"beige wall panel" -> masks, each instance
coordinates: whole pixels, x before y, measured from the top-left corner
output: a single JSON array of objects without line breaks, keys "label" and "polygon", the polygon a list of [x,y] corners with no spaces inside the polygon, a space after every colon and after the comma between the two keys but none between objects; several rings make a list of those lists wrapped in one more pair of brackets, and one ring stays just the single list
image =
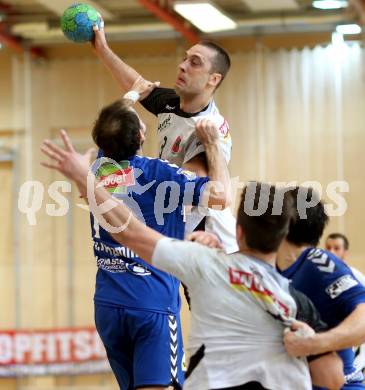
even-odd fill
[{"label": "beige wall panel", "polygon": [[12,58],[8,50],[0,50],[0,89],[1,93],[0,98],[0,131],[4,129],[8,129],[12,127],[13,123],[13,102],[12,79]]},{"label": "beige wall panel", "polygon": [[0,390],[17,390],[17,383],[15,379],[0,379]]},{"label": "beige wall panel", "polygon": [[13,164],[10,162],[0,162],[0,181],[2,189],[0,193],[0,218],[2,227],[0,237],[0,251],[1,255],[0,264],[0,305],[1,309],[0,322],[1,329],[12,329],[16,324],[16,276],[14,260],[13,241],[13,208],[14,202],[12,190],[13,188]]}]

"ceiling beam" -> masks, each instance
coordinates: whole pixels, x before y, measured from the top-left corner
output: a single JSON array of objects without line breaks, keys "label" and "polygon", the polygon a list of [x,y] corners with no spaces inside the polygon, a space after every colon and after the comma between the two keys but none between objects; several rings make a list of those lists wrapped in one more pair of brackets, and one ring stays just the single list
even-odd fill
[{"label": "ceiling beam", "polygon": [[[45,56],[42,49],[37,47],[31,47],[28,49],[24,46],[23,41],[14,35],[11,34],[6,27],[5,23],[0,21],[0,43],[9,48],[19,53],[23,53],[28,50],[33,58],[45,58]],[[0,0],[0,12],[6,15],[11,14],[13,10],[12,6]]]},{"label": "ceiling beam", "polygon": [[[1,31],[0,32],[0,43],[5,45],[7,47],[19,53],[23,53],[28,50],[23,45],[21,40],[5,32]],[[30,53],[33,58],[45,58],[44,54],[42,50],[42,49],[35,47],[30,47],[29,50]]]},{"label": "ceiling beam", "polygon": [[3,13],[7,14],[11,12],[12,10],[12,6],[8,4],[1,1],[0,2],[0,12]]},{"label": "ceiling beam", "polygon": [[155,1],[151,0],[138,0],[140,4],[152,13],[161,20],[169,24],[177,31],[183,35],[190,43],[194,44],[199,41],[199,36],[195,30],[177,17],[175,13],[171,12],[167,7],[161,7],[159,3]]},{"label": "ceiling beam", "polygon": [[359,21],[364,27],[365,25],[365,0],[349,0],[350,4],[357,15],[359,19]]}]

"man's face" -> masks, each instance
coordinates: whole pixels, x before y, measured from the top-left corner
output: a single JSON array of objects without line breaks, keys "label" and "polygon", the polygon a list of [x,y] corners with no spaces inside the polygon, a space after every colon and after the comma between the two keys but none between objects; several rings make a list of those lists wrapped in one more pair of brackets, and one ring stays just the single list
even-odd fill
[{"label": "man's face", "polygon": [[201,93],[208,88],[211,87],[211,83],[215,78],[220,76],[216,73],[211,73],[212,61],[216,53],[210,48],[197,44],[190,48],[186,53],[182,61],[178,67],[178,73],[175,85],[176,92],[181,96],[195,95]]},{"label": "man's face", "polygon": [[345,260],[346,251],[343,239],[342,238],[338,238],[334,239],[328,238],[330,239],[327,239],[325,244],[326,250],[327,250],[335,255],[339,258],[343,260]]}]

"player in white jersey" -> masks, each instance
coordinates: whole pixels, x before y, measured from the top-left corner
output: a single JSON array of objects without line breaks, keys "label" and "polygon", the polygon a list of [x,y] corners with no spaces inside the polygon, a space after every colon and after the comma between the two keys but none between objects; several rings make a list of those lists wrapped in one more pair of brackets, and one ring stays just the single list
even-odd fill
[{"label": "player in white jersey", "polygon": [[[135,101],[140,100],[143,106],[158,117],[159,157],[170,161],[188,170],[193,171],[202,176],[207,176],[207,170],[204,149],[194,134],[195,124],[198,119],[207,118],[214,122],[219,130],[222,149],[228,164],[231,153],[231,140],[228,123],[220,114],[213,100],[213,94],[226,75],[230,67],[230,60],[228,54],[219,46],[211,42],[202,41],[189,49],[179,67],[174,89],[156,88],[159,84],[144,80],[141,75],[118,57],[109,47],[105,38],[104,31],[95,26],[95,40],[94,45],[96,54],[110,71],[121,87],[126,91],[137,89],[136,84],[139,79],[139,88],[136,92],[142,92],[134,95]],[[227,253],[236,252],[237,248],[235,237],[235,220],[230,210],[207,210],[205,220],[203,213],[195,209],[187,219],[186,232],[191,232],[200,224],[199,228],[205,227],[205,231],[217,233]]]},{"label": "player in white jersey", "polygon": [[[293,212],[293,199],[283,191],[269,185],[261,185],[245,189],[238,215],[237,240],[241,253],[227,255],[222,251],[207,248],[198,244],[169,239],[139,222],[125,205],[115,202],[113,208],[111,195],[101,186],[88,186],[87,179],[90,174],[85,157],[76,153],[68,139],[64,138],[66,151],[48,142],[43,150],[53,159],[53,164],[45,164],[59,171],[76,182],[82,195],[86,196],[93,193],[107,223],[106,227],[119,228],[113,235],[114,239],[138,253],[144,260],[184,281],[192,293],[192,325],[189,345],[190,359],[187,379],[184,385],[185,390],[294,390],[310,390],[312,385],[306,360],[289,357],[283,346],[283,331],[285,327],[294,325],[296,317],[305,317],[316,330],[324,329],[322,324],[313,306],[308,302],[302,304],[303,294],[295,299],[289,289],[289,282],[275,271],[275,262],[277,249],[288,231]],[[250,216],[250,210],[245,201],[250,197],[253,211],[257,209],[262,191],[269,192],[268,208],[259,216]],[[276,190],[283,201],[282,213],[273,212]],[[306,331],[313,330],[306,325]]]}]

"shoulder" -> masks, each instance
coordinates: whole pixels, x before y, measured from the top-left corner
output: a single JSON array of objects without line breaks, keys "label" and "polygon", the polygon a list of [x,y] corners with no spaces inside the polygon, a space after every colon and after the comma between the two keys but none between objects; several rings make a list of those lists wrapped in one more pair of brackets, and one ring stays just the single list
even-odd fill
[{"label": "shoulder", "polygon": [[308,253],[306,257],[307,264],[321,273],[327,275],[333,274],[339,272],[350,271],[348,267],[339,259],[331,253],[319,248],[312,248]]},{"label": "shoulder", "polygon": [[353,288],[354,287],[359,285],[359,282],[355,279],[351,270],[343,261],[331,253],[321,249],[314,249],[309,252],[306,260],[311,269],[316,271],[312,273],[312,280],[315,284],[317,278],[317,284],[321,284],[323,288],[325,288],[326,293],[333,299],[335,298],[344,292]]},{"label": "shoulder", "polygon": [[134,167],[141,169],[146,177],[150,177],[156,179],[158,182],[160,178],[167,179],[172,173],[176,173],[182,170],[178,166],[169,162],[169,161],[156,158],[137,156],[136,155]]},{"label": "shoulder", "polygon": [[170,112],[179,106],[180,98],[173,89],[169,88],[155,88],[149,95],[149,96],[144,99],[140,102],[142,106],[154,114],[157,115],[164,112]]}]

